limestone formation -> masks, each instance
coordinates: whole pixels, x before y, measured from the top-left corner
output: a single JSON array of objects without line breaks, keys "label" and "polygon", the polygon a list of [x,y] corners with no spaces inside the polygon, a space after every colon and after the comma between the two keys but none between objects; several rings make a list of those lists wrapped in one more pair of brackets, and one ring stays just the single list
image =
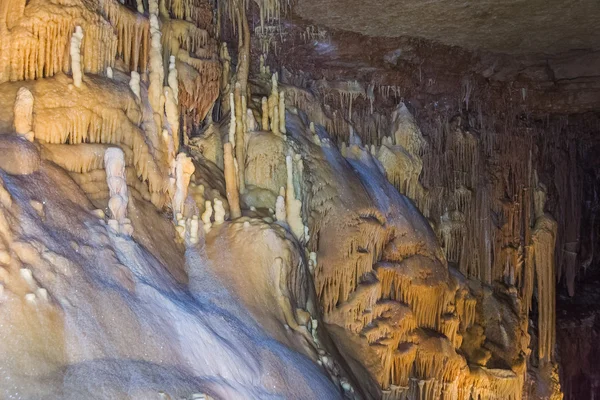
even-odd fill
[{"label": "limestone formation", "polygon": [[[373,4],[352,4],[345,0],[317,15],[306,15],[316,1],[242,0],[0,0],[0,394],[8,398],[245,399],[523,400],[592,398],[600,384],[594,357],[597,334],[595,290],[598,269],[599,139],[598,55],[578,44],[594,41],[564,32],[570,53],[498,54],[471,48],[450,48],[440,42],[456,40],[456,33],[437,29],[438,42],[425,40],[429,26],[444,26],[438,4],[406,5],[405,15],[420,15],[421,33],[409,39],[396,28],[383,38],[359,33],[383,31],[372,22],[407,17]],[[456,30],[472,34],[467,43],[501,30],[494,40],[514,40],[513,5],[496,16],[497,7],[480,3]],[[564,13],[562,27],[577,28],[568,17],[579,14],[583,5],[537,7],[527,47],[543,40],[533,35],[536,24],[544,24],[547,36],[558,37],[549,13]],[[291,18],[291,9],[307,18]]]}]

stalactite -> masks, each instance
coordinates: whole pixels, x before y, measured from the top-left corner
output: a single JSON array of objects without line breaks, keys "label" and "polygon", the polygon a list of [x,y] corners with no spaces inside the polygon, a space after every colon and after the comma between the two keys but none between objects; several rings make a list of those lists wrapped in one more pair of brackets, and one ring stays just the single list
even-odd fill
[{"label": "stalactite", "polygon": [[453,212],[442,215],[438,230],[442,247],[449,262],[459,263],[463,251],[464,241],[466,234],[465,216],[458,211],[453,211]]},{"label": "stalactite", "polygon": [[[354,290],[359,278],[365,274],[373,270],[373,263],[379,259],[384,245],[389,239],[391,232],[380,225],[376,223],[360,224],[357,232],[343,245],[343,251],[345,262],[345,267],[331,270],[327,273],[323,273],[323,269],[327,267],[324,263],[320,263],[315,274],[315,283],[320,300],[323,308],[326,313],[332,312],[338,302],[346,302],[351,294]],[[371,257],[364,257],[359,251],[359,249],[369,249]],[[313,229],[318,232],[318,227]]]},{"label": "stalactite", "polygon": [[212,10],[209,6],[208,2],[205,2],[197,0],[165,0],[165,6],[169,11],[172,18],[193,22],[196,25],[200,27],[209,27],[212,23]]},{"label": "stalactite", "polygon": [[[148,61],[149,51],[149,21],[125,7],[116,0],[101,0],[100,2],[105,16],[115,28],[117,35],[117,48],[116,55],[121,58],[130,71],[136,71],[142,73],[146,70]],[[142,14],[144,13],[142,0],[137,0],[138,13]]]},{"label": "stalactite", "polygon": [[[419,279],[411,277],[412,274],[417,274],[418,268],[422,268],[426,265],[432,265],[428,261],[420,259],[420,257],[411,257],[401,263],[398,268],[388,264],[382,263],[378,265],[377,274],[382,283],[382,297],[400,301],[410,305],[419,326],[423,326],[440,329],[441,323],[441,317],[449,300],[449,293],[445,283],[439,278],[441,280],[431,279],[432,282],[426,284]],[[423,266],[419,266],[418,262],[424,262]]]},{"label": "stalactite", "polygon": [[177,66],[179,81],[179,99],[180,114],[186,117],[193,124],[190,127],[198,125],[207,115],[216,100],[219,96],[219,90],[221,71],[220,63],[215,59],[198,59],[190,57],[187,53],[180,51],[177,55]]},{"label": "stalactite", "polygon": [[194,57],[203,59],[207,51],[211,55],[217,52],[216,43],[211,38],[207,30],[197,28],[195,25],[187,21],[173,19],[165,21],[162,27],[162,45],[169,55],[177,55],[180,50],[184,50]]},{"label": "stalactite", "polygon": [[456,311],[460,321],[460,331],[465,331],[471,327],[475,322],[476,314],[476,310],[477,300],[469,295],[468,290],[464,289],[459,289],[455,297]]},{"label": "stalactite", "polygon": [[[220,185],[197,191],[205,233],[211,231],[213,212],[215,225],[223,224],[227,209],[231,219],[241,218],[240,195],[249,207],[247,218],[214,230],[213,235],[237,224],[244,230],[261,217],[269,224],[273,216],[285,227],[269,225],[282,233],[288,228],[305,248],[325,322],[344,328],[363,342],[372,362],[367,368],[384,389],[384,398],[459,399],[519,399],[526,365],[509,365],[514,371],[485,369],[491,351],[483,362],[471,360],[462,347],[483,318],[474,294],[462,278],[451,277],[443,256],[469,278],[476,278],[487,284],[505,283],[511,293],[520,293],[521,311],[529,310],[537,276],[540,339],[539,358],[549,362],[553,346],[554,243],[562,234],[548,214],[536,212],[536,222],[531,233],[530,199],[524,194],[531,184],[521,155],[532,149],[527,139],[489,138],[492,133],[465,130],[469,123],[440,121],[440,129],[427,132],[426,141],[404,102],[392,113],[374,112],[375,96],[398,101],[405,88],[353,81],[317,82],[315,92],[330,98],[321,105],[311,92],[279,83],[277,73],[271,76],[270,96],[260,99],[262,131],[248,134],[255,130],[258,102],[248,86],[250,33],[246,13],[249,1],[221,1],[217,6],[228,13],[239,36],[237,75],[230,79],[231,60],[224,42],[220,50],[221,65],[217,56],[218,47],[206,26],[212,17],[198,0],[150,0],[149,19],[112,0],[100,0],[97,5],[104,19],[87,18],[87,1],[72,22],[57,13],[38,27],[24,25],[27,36],[12,38],[14,32],[0,25],[0,35],[10,35],[10,52],[0,56],[11,61],[8,69],[0,59],[0,83],[6,69],[14,79],[34,79],[54,75],[61,84],[39,92],[65,92],[61,72],[72,69],[76,88],[73,101],[51,107],[36,95],[36,110],[25,101],[14,105],[16,132],[34,130],[44,158],[68,170],[91,200],[116,199],[108,204],[115,220],[127,223],[122,198],[129,186],[133,197],[151,200],[160,207],[170,195],[177,232],[193,244],[198,242],[199,218],[185,211],[188,186],[195,165],[181,152],[169,173],[176,185],[170,188],[168,171],[180,143],[179,132],[201,135],[213,148],[223,149],[222,162],[228,204],[223,204]],[[410,235],[395,225],[394,207],[362,208],[361,196],[332,189],[326,180],[345,172],[349,163],[359,171],[356,153],[372,159],[364,149],[377,158],[389,181],[418,205],[440,237],[444,254],[430,254],[425,238],[405,246],[398,239]],[[64,52],[76,22],[86,33],[81,43],[81,72],[104,74],[113,81],[91,76],[82,85]],[[578,248],[577,225],[573,223],[560,246],[565,271],[572,282]],[[225,105],[213,115],[230,114],[229,143],[222,143],[218,124],[211,120],[207,131],[197,129],[221,93]],[[260,32],[268,31],[268,22],[278,18],[285,3],[260,0]],[[286,102],[288,107],[288,129],[306,123],[302,110],[312,122],[303,128],[309,140],[286,134]],[[99,106],[85,103],[86,96],[99,91],[95,80],[104,82],[111,94],[98,99]],[[274,269],[286,277],[275,280],[286,298],[287,265],[279,258]],[[341,232],[333,247],[321,229],[334,224]],[[120,146],[119,164],[101,157],[110,146]],[[9,14],[22,17],[27,3],[19,1]],[[559,191],[577,190],[564,179],[558,182]],[[130,93],[122,78],[122,71],[131,72]],[[248,150],[254,140],[264,145],[263,152]],[[215,162],[220,158],[207,152],[198,157]],[[327,159],[311,158],[311,152],[326,154]],[[347,184],[360,192],[361,180]],[[97,184],[106,167],[106,184]],[[316,318],[309,327],[316,339]],[[347,220],[334,213],[343,207]],[[578,219],[571,203],[569,218]],[[262,57],[261,74],[269,73]],[[169,61],[166,83],[163,62]],[[321,173],[331,163],[333,172]],[[493,359],[494,366],[509,361]],[[485,160],[493,152],[499,159]],[[138,10],[143,13],[143,2],[138,1]],[[347,159],[340,159],[336,145]],[[286,322],[293,328],[295,317]],[[348,393],[348,381],[341,384]]]},{"label": "stalactite", "polygon": [[65,45],[72,37],[76,25],[80,26],[87,36],[81,45],[81,71],[97,74],[105,71],[107,67],[114,64],[117,41],[112,26],[97,13],[96,7],[86,2],[76,0],[68,13],[63,13],[61,5],[48,2],[40,4],[35,7],[29,6],[27,18],[20,18],[16,16],[20,6],[11,4],[15,9],[14,19],[3,35],[3,55],[0,59],[0,82],[8,80],[30,80],[45,77],[50,77],[61,71],[69,72],[72,68],[69,58],[70,46]]},{"label": "stalactite", "polygon": [[225,92],[229,84],[231,71],[231,57],[228,51],[227,45],[225,42],[221,44],[219,55],[222,63],[223,63],[223,67],[220,80],[221,86],[220,86],[222,91]]}]

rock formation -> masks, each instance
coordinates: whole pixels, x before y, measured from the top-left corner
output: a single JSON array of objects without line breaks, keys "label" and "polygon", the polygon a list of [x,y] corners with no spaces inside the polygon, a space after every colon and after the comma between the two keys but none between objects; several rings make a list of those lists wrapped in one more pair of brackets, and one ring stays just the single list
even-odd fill
[{"label": "rock formation", "polygon": [[[557,312],[595,297],[580,276],[596,276],[598,255],[598,128],[600,124],[596,69],[581,64],[599,65],[596,53],[506,55],[456,48],[418,38],[363,36],[378,29],[333,20],[316,27],[292,14],[316,7],[312,0],[297,5],[281,1],[135,0],[0,0],[0,398],[265,399],[501,400],[583,398],[600,387],[592,354],[597,332],[594,304],[571,317],[584,325],[582,338],[568,317]],[[344,0],[344,15],[365,7]]]}]

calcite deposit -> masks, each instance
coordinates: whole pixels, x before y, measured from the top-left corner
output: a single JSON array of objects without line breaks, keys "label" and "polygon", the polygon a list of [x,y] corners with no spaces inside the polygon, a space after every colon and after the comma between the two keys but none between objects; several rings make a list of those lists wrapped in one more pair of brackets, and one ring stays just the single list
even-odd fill
[{"label": "calcite deposit", "polygon": [[[16,0],[0,0],[0,399],[245,399],[486,400],[563,399],[562,376],[568,384],[568,399],[597,391],[596,374],[575,370],[572,356],[583,352],[586,365],[592,365],[586,336],[573,343],[562,335],[578,335],[557,313],[556,300],[576,295],[583,275],[597,270],[599,106],[596,77],[583,70],[584,82],[577,77],[580,58],[569,55],[526,56],[510,61],[505,55],[453,48],[416,38],[362,36],[380,30],[363,26],[338,32],[352,21],[315,26],[295,15],[314,6],[273,0]],[[592,324],[585,329],[591,340],[598,336]]]}]

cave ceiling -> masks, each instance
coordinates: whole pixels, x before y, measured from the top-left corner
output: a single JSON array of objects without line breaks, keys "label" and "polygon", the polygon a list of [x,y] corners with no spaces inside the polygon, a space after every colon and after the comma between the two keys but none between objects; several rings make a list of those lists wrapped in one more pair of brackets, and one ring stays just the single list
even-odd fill
[{"label": "cave ceiling", "polygon": [[470,49],[513,54],[534,53],[552,54],[577,49],[589,49],[598,50],[600,46],[600,32],[597,28],[600,20],[600,3],[596,0],[492,0],[484,1],[426,0],[382,0],[378,1],[346,0],[299,0],[293,9],[300,16],[315,23],[329,28],[355,32],[371,36],[395,37],[406,36],[417,37],[437,41],[447,45],[458,46]]}]

